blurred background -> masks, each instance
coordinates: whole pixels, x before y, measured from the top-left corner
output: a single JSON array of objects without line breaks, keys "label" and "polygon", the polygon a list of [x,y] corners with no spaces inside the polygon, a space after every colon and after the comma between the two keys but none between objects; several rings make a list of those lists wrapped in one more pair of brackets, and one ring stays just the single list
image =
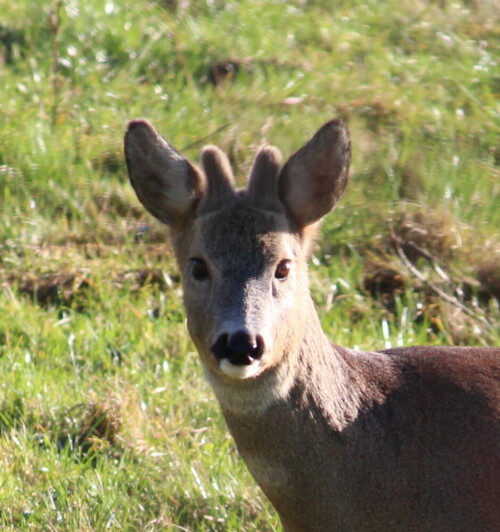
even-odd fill
[{"label": "blurred background", "polygon": [[336,210],[325,221],[311,260],[311,286],[326,332],[335,343],[367,349],[422,343],[500,345],[500,73],[499,69],[500,13],[495,0],[351,0],[229,1],[207,0],[20,0],[0,3],[0,372],[0,525],[3,530],[108,530],[279,531],[278,521],[238,457],[201,370],[185,327],[181,289],[164,228],[142,210],[128,182],[121,148],[127,120],[147,117],[182,154],[196,162],[203,144],[215,144],[227,151],[241,186],[262,143],[276,144],[287,157],[333,116],[348,122],[353,144],[352,182]]}]

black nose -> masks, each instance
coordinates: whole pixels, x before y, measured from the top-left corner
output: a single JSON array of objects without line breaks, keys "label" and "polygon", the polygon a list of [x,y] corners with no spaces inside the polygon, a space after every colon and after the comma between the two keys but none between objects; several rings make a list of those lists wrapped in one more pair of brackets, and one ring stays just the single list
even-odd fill
[{"label": "black nose", "polygon": [[239,331],[232,335],[224,334],[220,336],[212,347],[212,351],[217,359],[221,360],[225,358],[234,365],[250,365],[253,361],[261,358],[264,350],[264,343],[263,338],[259,335],[254,336],[244,331]]}]

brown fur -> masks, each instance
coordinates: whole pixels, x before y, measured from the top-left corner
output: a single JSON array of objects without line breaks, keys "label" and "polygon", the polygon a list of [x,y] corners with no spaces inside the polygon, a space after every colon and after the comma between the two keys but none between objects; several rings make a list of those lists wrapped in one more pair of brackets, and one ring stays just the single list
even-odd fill
[{"label": "brown fur", "polygon": [[[322,330],[308,290],[307,256],[314,231],[321,217],[331,210],[347,185],[350,145],[347,129],[338,120],[327,124],[280,169],[280,152],[267,146],[257,156],[246,191],[234,191],[228,160],[214,147],[203,152],[204,175],[189,162],[179,159],[177,153],[146,122],[132,122],[126,137],[127,162],[132,183],[147,209],[170,226],[175,253],[182,273],[189,330],[199,352],[206,377],[213,388],[240,453],[251,472],[280,515],[285,532],[348,531],[414,531],[500,531],[500,348],[409,347],[372,353],[354,351],[329,343]],[[236,334],[258,335],[264,348],[262,356],[240,366],[213,355],[215,343]],[[192,258],[206,265],[208,276],[196,279],[192,271]],[[274,275],[283,259],[291,265],[289,275],[283,279]]]}]

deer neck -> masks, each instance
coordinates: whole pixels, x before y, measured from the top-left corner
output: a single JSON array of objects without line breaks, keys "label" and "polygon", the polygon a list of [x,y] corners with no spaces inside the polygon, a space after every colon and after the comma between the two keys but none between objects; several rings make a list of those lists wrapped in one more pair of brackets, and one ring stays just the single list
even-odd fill
[{"label": "deer neck", "polygon": [[[267,401],[258,408],[238,409],[221,401],[224,417],[240,454],[252,475],[282,516],[294,515],[295,509],[301,508],[295,520],[305,522],[303,530],[307,530],[308,512],[304,510],[304,505],[312,510],[316,505],[315,497],[325,490],[321,480],[327,470],[334,484],[336,468],[349,467],[349,450],[360,437],[355,421],[370,404],[383,401],[383,372],[390,376],[390,371],[383,357],[375,354],[365,355],[356,353],[331,344],[323,333],[311,302],[309,309],[309,320],[295,357],[289,357],[287,364],[282,366],[273,377],[274,383],[269,380],[255,392],[254,397],[267,397]],[[267,390],[274,384],[276,393],[272,396]],[[363,376],[358,370],[362,364],[367,370]],[[337,486],[334,491],[342,491],[342,487]],[[327,529],[327,523],[317,529]],[[249,393],[248,401],[253,401]]]}]

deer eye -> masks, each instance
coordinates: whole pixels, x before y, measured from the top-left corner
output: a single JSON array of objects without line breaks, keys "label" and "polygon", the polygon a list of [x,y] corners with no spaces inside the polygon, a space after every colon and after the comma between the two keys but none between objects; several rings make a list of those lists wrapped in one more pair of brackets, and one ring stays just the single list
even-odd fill
[{"label": "deer eye", "polygon": [[204,281],[209,277],[209,273],[208,268],[206,263],[203,259],[197,258],[190,258],[191,266],[191,273],[194,279],[198,281]]},{"label": "deer eye", "polygon": [[275,272],[275,278],[279,280],[285,280],[288,276],[290,272],[291,268],[291,260],[287,259],[283,259],[277,266]]}]

